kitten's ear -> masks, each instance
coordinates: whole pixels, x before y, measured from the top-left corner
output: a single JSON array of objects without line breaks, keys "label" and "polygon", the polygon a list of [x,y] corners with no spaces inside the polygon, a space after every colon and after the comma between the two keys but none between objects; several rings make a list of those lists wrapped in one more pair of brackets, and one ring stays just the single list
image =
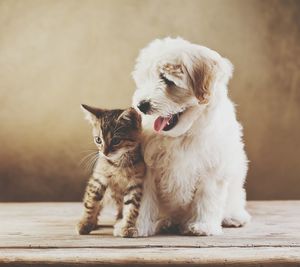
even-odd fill
[{"label": "kitten's ear", "polygon": [[140,129],[141,125],[141,117],[137,111],[132,107],[130,107],[121,113],[118,119],[123,119],[131,122],[132,127],[136,129]]},{"label": "kitten's ear", "polygon": [[85,114],[85,119],[87,119],[90,123],[94,123],[99,117],[101,117],[103,110],[98,108],[93,107],[83,104],[81,104],[81,108]]}]

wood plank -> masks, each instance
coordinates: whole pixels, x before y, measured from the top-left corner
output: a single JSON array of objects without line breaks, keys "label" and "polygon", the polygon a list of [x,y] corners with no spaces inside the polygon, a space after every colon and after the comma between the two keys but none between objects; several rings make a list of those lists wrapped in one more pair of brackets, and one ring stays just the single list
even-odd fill
[{"label": "wood plank", "polygon": [[[300,247],[300,201],[275,201],[267,202],[257,201],[248,203],[248,208],[253,217],[252,222],[245,227],[236,229],[232,228],[224,229],[224,235],[212,237],[195,237],[181,236],[179,241],[178,236],[157,236],[146,238],[127,239],[111,237],[111,229],[106,228],[101,230],[98,230],[87,236],[78,236],[75,231],[75,226],[81,214],[82,208],[80,203],[4,203],[0,204],[0,248],[121,248],[137,248],[158,247],[169,248],[167,247],[180,248],[243,247]],[[112,213],[106,212],[105,221],[111,220]]]},{"label": "wood plank", "polygon": [[267,266],[299,266],[300,262],[300,248],[286,248],[235,248],[234,250],[231,248],[146,248],[130,249],[126,248],[122,249],[110,249],[106,248],[102,249],[91,248],[81,249],[25,249],[0,249],[0,266],[43,266],[47,265],[64,266],[118,266],[122,265],[129,266],[164,266],[168,265],[175,266]]},{"label": "wood plank", "polygon": [[75,226],[80,216],[82,209],[80,203],[5,203],[0,204],[0,266],[122,266],[165,266],[169,265],[174,266],[300,266],[300,201],[274,201],[270,202],[248,202],[248,208],[253,217],[252,222],[244,228],[234,229],[225,229],[224,235],[215,237],[163,236],[157,236],[146,238],[129,239],[117,238],[111,236],[112,229],[107,227],[113,216],[112,211],[107,209],[102,219],[106,227],[96,231],[87,236],[79,236],[75,231]]}]

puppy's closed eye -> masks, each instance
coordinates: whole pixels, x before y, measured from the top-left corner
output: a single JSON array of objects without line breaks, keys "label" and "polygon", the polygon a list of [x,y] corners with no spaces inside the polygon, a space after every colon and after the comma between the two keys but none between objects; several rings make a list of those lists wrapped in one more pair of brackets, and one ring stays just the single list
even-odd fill
[{"label": "puppy's closed eye", "polygon": [[167,78],[161,73],[160,74],[160,79],[168,86],[172,86],[177,85],[175,83]]}]

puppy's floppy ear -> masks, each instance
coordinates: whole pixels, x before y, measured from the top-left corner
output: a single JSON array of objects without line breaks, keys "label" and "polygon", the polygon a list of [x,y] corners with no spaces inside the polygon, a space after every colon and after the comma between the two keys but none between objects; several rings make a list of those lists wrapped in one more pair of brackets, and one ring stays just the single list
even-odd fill
[{"label": "puppy's floppy ear", "polygon": [[85,115],[85,119],[86,119],[91,123],[93,124],[98,118],[100,118],[103,113],[103,110],[99,108],[93,107],[83,104],[81,104],[81,108],[83,111]]},{"label": "puppy's floppy ear", "polygon": [[141,127],[141,117],[136,110],[132,107],[130,107],[122,112],[118,118],[118,120],[121,119],[128,121],[132,122],[131,123],[132,128],[136,129],[140,129]]},{"label": "puppy's floppy ear", "polygon": [[211,88],[216,76],[217,62],[212,59],[202,57],[200,58],[194,58],[189,62],[185,65],[188,76],[189,83],[193,90],[195,95],[199,99],[199,103],[203,104],[208,103],[211,92]]},{"label": "puppy's floppy ear", "polygon": [[233,66],[229,60],[225,58],[219,57],[214,58],[214,59],[206,57],[194,57],[185,64],[186,69],[188,76],[189,83],[193,90],[195,95],[199,99],[199,103],[204,103],[202,104],[208,103],[210,95],[212,91],[213,84],[217,79],[223,83],[227,84],[232,75]]}]

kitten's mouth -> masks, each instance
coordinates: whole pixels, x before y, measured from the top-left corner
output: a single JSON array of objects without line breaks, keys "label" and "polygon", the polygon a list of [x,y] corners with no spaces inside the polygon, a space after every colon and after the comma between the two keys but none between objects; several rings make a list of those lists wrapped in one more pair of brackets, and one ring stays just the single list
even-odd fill
[{"label": "kitten's mouth", "polygon": [[168,131],[174,128],[177,124],[179,120],[179,118],[182,114],[184,112],[180,112],[175,114],[174,114],[167,116],[169,117],[164,117],[160,116],[157,118],[156,119],[154,123],[154,129],[156,132],[167,131]]}]

